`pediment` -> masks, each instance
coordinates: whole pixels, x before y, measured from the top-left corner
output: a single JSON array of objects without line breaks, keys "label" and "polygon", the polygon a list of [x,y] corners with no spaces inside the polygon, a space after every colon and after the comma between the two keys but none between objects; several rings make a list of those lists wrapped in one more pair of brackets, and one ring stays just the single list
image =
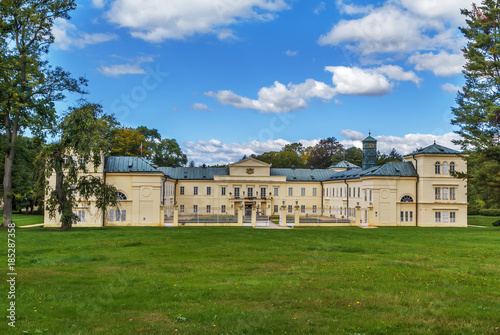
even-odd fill
[{"label": "pediment", "polygon": [[253,158],[248,158],[231,164],[230,163],[229,167],[266,167],[270,168],[272,166],[269,164]]}]

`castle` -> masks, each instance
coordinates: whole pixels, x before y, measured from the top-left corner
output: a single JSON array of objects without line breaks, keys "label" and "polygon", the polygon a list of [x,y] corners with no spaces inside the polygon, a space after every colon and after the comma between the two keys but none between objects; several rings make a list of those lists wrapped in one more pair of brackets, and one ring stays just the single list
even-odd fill
[{"label": "castle", "polygon": [[[269,164],[250,158],[234,163],[222,168],[198,167],[158,167],[140,157],[104,157],[103,162],[94,173],[117,188],[118,207],[109,209],[106,213],[99,212],[93,203],[79,202],[73,211],[81,218],[76,227],[115,226],[246,226],[267,225],[271,217],[280,217],[280,224],[291,226],[384,226],[467,227],[467,184],[465,180],[454,178],[453,171],[466,172],[467,166],[462,153],[435,143],[403,156],[403,162],[391,162],[377,166],[377,140],[370,136],[363,140],[363,160],[362,167],[343,161],[327,169],[272,168]],[[45,213],[45,226],[59,226],[59,218],[51,218]],[[48,181],[54,185],[54,176]]]}]

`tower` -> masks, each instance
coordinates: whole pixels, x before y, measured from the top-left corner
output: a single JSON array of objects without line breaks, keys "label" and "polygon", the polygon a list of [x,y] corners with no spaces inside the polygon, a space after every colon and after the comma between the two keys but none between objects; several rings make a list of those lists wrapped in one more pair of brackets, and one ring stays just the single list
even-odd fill
[{"label": "tower", "polygon": [[377,140],[372,137],[370,132],[369,136],[362,141],[363,145],[363,153],[362,168],[363,170],[376,166],[377,162],[377,150],[376,146]]}]

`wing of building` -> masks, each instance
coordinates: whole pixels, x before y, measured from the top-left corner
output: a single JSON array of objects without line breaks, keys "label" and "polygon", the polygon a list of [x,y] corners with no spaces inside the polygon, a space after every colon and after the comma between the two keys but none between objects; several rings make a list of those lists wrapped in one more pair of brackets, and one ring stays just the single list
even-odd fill
[{"label": "wing of building", "polygon": [[[74,210],[81,218],[77,226],[151,226],[186,225],[255,225],[256,220],[277,216],[288,217],[284,222],[302,226],[320,226],[353,225],[442,227],[467,225],[467,184],[465,180],[454,178],[453,172],[466,172],[467,166],[462,153],[439,145],[435,143],[404,156],[404,162],[391,162],[377,166],[376,155],[376,140],[370,136],[363,141],[363,167],[343,161],[327,169],[272,168],[270,164],[251,158],[234,163],[222,168],[198,167],[158,167],[140,157],[106,157],[103,164],[96,173],[119,190],[118,194],[119,206],[104,213],[98,211],[92,203],[79,202]],[[58,218],[50,219],[46,213],[45,226],[59,226]]]}]

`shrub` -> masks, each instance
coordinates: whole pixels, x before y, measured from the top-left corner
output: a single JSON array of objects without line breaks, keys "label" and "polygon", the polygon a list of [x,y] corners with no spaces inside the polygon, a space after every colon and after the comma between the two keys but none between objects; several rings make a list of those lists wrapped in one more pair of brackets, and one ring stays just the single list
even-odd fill
[{"label": "shrub", "polygon": [[495,226],[499,227],[500,225],[500,220],[493,222],[492,225]]},{"label": "shrub", "polygon": [[482,209],[478,211],[480,215],[489,216],[500,216],[500,209]]}]

